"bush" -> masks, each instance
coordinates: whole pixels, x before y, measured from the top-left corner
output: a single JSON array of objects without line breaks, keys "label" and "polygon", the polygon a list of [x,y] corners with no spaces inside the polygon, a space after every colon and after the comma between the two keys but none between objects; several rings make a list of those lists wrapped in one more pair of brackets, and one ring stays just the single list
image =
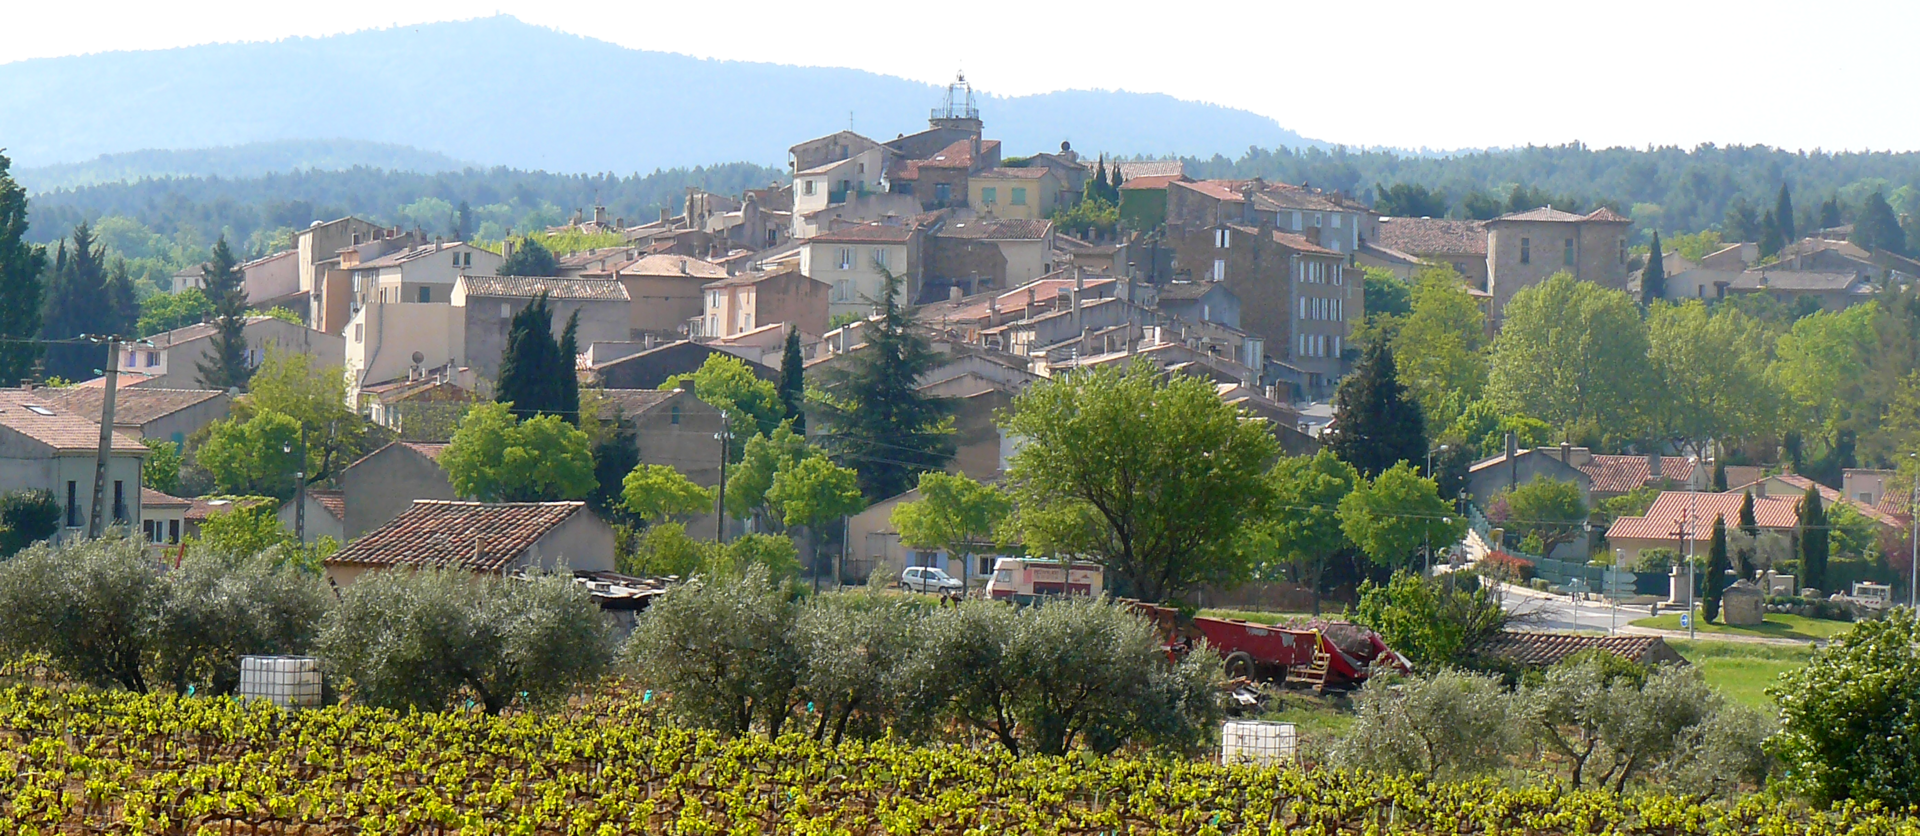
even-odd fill
[{"label": "bush", "polygon": [[1421,774],[1437,778],[1465,778],[1500,767],[1514,747],[1513,726],[1509,721],[1515,703],[1494,677],[1446,669],[1429,677],[1404,679],[1386,675],[1371,676],[1354,697],[1355,721],[1331,752],[1333,761],[1343,768]]},{"label": "bush", "polygon": [[161,575],[139,541],[124,537],[81,542],[59,550],[37,545],[0,567],[0,629],[0,643],[15,651],[45,654],[54,669],[76,680],[103,687],[119,686],[139,693],[165,684],[182,693],[197,685],[225,694],[237,684],[238,656],[304,653],[308,649],[330,597],[319,577],[257,559],[229,563],[197,552],[178,569]]},{"label": "bush", "polygon": [[491,714],[520,701],[537,703],[565,696],[575,685],[597,678],[610,664],[614,647],[610,622],[564,572],[519,579],[437,569],[420,571],[383,571],[367,574],[347,588],[320,635],[318,645],[326,672],[351,679],[355,697],[375,706],[438,711],[463,692]]},{"label": "bush", "polygon": [[1913,640],[1917,626],[1913,609],[1900,606],[1881,619],[1858,624],[1815,653],[1808,666],[1785,673],[1768,693],[1780,707],[1783,729],[1768,741],[1768,749],[1784,762],[1788,781],[1822,806],[1848,800],[1881,802],[1897,810],[1920,804],[1920,774],[1912,766],[1920,761],[1920,736],[1913,731],[1920,720],[1920,652]]},{"label": "bush", "polygon": [[31,544],[51,538],[58,532],[63,510],[50,491],[33,489],[11,491],[0,495],[0,558],[12,556]]},{"label": "bush", "polygon": [[1448,665],[1465,665],[1471,661],[1474,648],[1503,629],[1510,618],[1495,595],[1472,575],[1447,575],[1429,580],[1405,571],[1396,573],[1385,588],[1363,583],[1359,591],[1359,601],[1351,614],[1352,620],[1379,633],[1388,646],[1406,656],[1416,666],[1430,671]]}]

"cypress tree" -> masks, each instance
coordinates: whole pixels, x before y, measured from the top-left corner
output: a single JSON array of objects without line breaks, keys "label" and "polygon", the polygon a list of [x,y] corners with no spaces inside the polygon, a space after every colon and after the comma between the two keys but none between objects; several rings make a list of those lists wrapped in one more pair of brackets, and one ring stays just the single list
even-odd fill
[{"label": "cypress tree", "polygon": [[1335,415],[1329,438],[1323,439],[1324,447],[1371,479],[1404,460],[1424,467],[1428,444],[1424,416],[1417,401],[1410,399],[1397,375],[1397,366],[1387,340],[1373,340],[1368,344],[1358,366],[1339,386],[1334,397]]},{"label": "cypress tree", "polygon": [[[1759,531],[1754,510],[1754,501],[1752,491],[1747,491],[1744,495],[1738,518],[1739,529],[1750,538],[1757,538]],[[1750,578],[1754,570],[1753,554],[1749,547],[1736,550],[1735,557],[1735,567],[1740,578]]]},{"label": "cypress tree", "polygon": [[11,160],[0,153],[0,385],[15,385],[31,376],[43,349],[40,343],[22,341],[36,337],[42,330],[43,276],[47,263],[44,247],[28,243],[24,238],[28,230],[27,203],[24,189],[15,182],[9,173]]},{"label": "cypress tree", "polygon": [[253,371],[248,365],[245,333],[247,296],[243,275],[237,268],[237,262],[223,234],[216,242],[210,260],[202,269],[204,292],[213,305],[213,323],[215,330],[210,347],[210,357],[197,363],[200,382],[204,388],[216,389],[245,388]]},{"label": "cypress tree", "polygon": [[1780,224],[1770,209],[1762,218],[1760,232],[1760,238],[1758,245],[1760,254],[1763,258],[1770,257],[1780,252],[1784,245]]},{"label": "cypress tree", "polygon": [[820,410],[825,426],[815,428],[843,463],[857,472],[863,495],[875,501],[897,495],[914,486],[920,473],[943,468],[955,453],[946,401],[929,397],[918,390],[918,379],[939,361],[927,340],[912,329],[912,317],[899,301],[900,279],[885,272],[879,318],[870,321],[865,330],[866,346],[852,354],[844,364],[823,375]]},{"label": "cypress tree", "polygon": [[1666,276],[1664,270],[1662,246],[1657,229],[1653,234],[1647,263],[1642,276],[1642,304],[1650,305],[1655,301],[1664,298],[1666,291]]},{"label": "cypress tree", "polygon": [[533,302],[514,315],[511,321],[506,348],[503,353],[496,391],[496,401],[511,404],[513,413],[521,420],[543,414],[563,414],[564,399],[559,378],[554,372],[560,365],[560,350],[552,334],[552,313],[546,292],[536,296]]},{"label": "cypress tree", "polygon": [[1798,240],[1796,235],[1794,213],[1792,202],[1787,184],[1783,182],[1778,193],[1774,215],[1783,241],[1790,243]]},{"label": "cypress tree", "polygon": [[[63,246],[57,254],[45,304],[44,337],[50,340],[72,340],[82,336],[114,333],[114,318],[107,303],[107,285],[103,246],[97,243],[87,223],[81,222],[71,233],[71,250]],[[106,364],[106,345],[78,342],[49,345],[46,354],[46,374],[76,381],[91,379]]]},{"label": "cypress tree", "polygon": [[1722,594],[1727,584],[1726,574],[1732,568],[1729,559],[1725,522],[1723,517],[1716,516],[1712,531],[1708,562],[1705,572],[1705,587],[1702,599],[1703,620],[1709,622],[1718,619]]},{"label": "cypress tree", "polygon": [[557,410],[561,417],[576,426],[580,424],[580,412],[577,358],[579,354],[578,335],[579,312],[577,308],[570,316],[561,338],[551,371],[557,384],[558,394]]},{"label": "cypress tree", "polygon": [[1824,590],[1829,552],[1829,539],[1828,522],[1817,485],[1811,485],[1800,505],[1799,534],[1802,579],[1801,586]]},{"label": "cypress tree", "polygon": [[803,410],[805,396],[804,387],[804,360],[797,326],[790,325],[784,344],[781,370],[778,387],[779,396],[785,410],[785,418],[791,422],[791,430],[800,436],[805,436],[805,418]]},{"label": "cypress tree", "polygon": [[1728,488],[1725,466],[1723,462],[1716,461],[1712,475],[1713,489],[1718,492],[1725,492]]},{"label": "cypress tree", "polygon": [[1821,203],[1820,208],[1819,223],[1823,229],[1831,229],[1843,225],[1842,213],[1837,196],[1830,196],[1827,200]]},{"label": "cypress tree", "polygon": [[1905,234],[1895,214],[1881,192],[1876,190],[1866,198],[1856,219],[1853,232],[1850,238],[1851,242],[1869,251],[1880,249],[1902,255],[1906,255]]},{"label": "cypress tree", "polygon": [[111,316],[109,332],[129,336],[135,334],[140,313],[140,306],[128,263],[124,258],[116,258],[109,269],[106,287],[106,296],[108,312]]}]

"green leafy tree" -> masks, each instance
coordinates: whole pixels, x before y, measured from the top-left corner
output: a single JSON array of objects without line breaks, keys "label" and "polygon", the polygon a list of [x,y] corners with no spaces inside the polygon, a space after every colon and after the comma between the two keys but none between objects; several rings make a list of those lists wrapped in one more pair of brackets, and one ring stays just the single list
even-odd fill
[{"label": "green leafy tree", "polygon": [[39,489],[21,489],[0,494],[0,558],[11,557],[32,544],[50,539],[59,531],[63,509],[50,491]]},{"label": "green leafy tree", "polygon": [[1007,477],[1025,544],[1037,554],[1079,555],[1105,566],[1108,583],[1120,593],[1159,602],[1201,584],[1230,582],[1246,576],[1250,566],[1236,543],[1241,526],[1266,515],[1269,485],[1264,473],[1280,451],[1270,432],[1220,401],[1209,379],[1185,376],[1165,377],[1144,361],[1126,369],[1098,368],[1036,383],[1016,398],[1011,416],[1003,418],[1003,429],[1026,440],[1011,460]]},{"label": "green leafy tree", "polygon": [[1866,387],[1879,337],[1874,325],[1883,312],[1877,303],[1868,303],[1842,311],[1813,313],[1794,322],[1789,332],[1779,336],[1769,373],[1785,400],[1784,427],[1824,435],[1833,431],[1856,404],[1869,402]]},{"label": "green leafy tree", "polygon": [[1829,529],[1827,516],[1816,484],[1809,487],[1799,506],[1799,518],[1797,538],[1800,548],[1800,560],[1804,586],[1823,590],[1827,581],[1826,572],[1829,554]]},{"label": "green leafy tree", "polygon": [[940,361],[925,337],[914,329],[912,316],[899,300],[900,278],[887,272],[878,314],[863,330],[866,346],[826,372],[814,401],[824,427],[824,442],[836,457],[859,472],[861,490],[874,502],[906,492],[922,472],[943,469],[954,454],[953,429],[947,402],[919,391],[919,379]]},{"label": "green leafy tree", "polygon": [[801,348],[798,326],[790,326],[784,343],[778,391],[778,395],[785,412],[785,419],[791,423],[795,432],[805,435],[805,418],[803,409],[805,404],[804,359]]},{"label": "green leafy tree", "polygon": [[491,502],[516,501],[553,501],[585,498],[596,486],[588,435],[556,416],[546,415],[519,421],[504,404],[479,404],[467,413],[440,459],[457,494]]},{"label": "green leafy tree", "polygon": [[559,275],[559,263],[553,252],[536,237],[529,236],[518,239],[511,255],[506,258],[498,269],[499,275],[508,276],[550,277]]},{"label": "green leafy tree", "polygon": [[774,384],[760,378],[740,359],[729,354],[717,352],[710,355],[695,372],[672,377],[664,384],[668,388],[680,387],[691,381],[693,391],[698,398],[727,416],[732,437],[728,454],[737,462],[743,454],[746,442],[757,435],[772,432],[781,425],[786,412],[780,391]]},{"label": "green leafy tree", "polygon": [[807,457],[776,473],[768,493],[768,502],[780,511],[787,526],[806,526],[813,542],[815,574],[821,574],[822,527],[835,520],[858,512],[866,506],[855,471],[836,465],[823,457]]},{"label": "green leafy tree", "polygon": [[570,404],[567,381],[576,379],[573,358],[553,336],[553,313],[547,293],[541,291],[530,304],[515,314],[510,323],[506,349],[502,356],[495,401],[511,405],[511,411],[516,417],[527,418],[543,415],[555,415],[576,426],[579,422],[577,381],[573,386]]},{"label": "green leafy tree", "polygon": [[1833,229],[1843,224],[1842,213],[1837,196],[1831,196],[1821,203],[1819,213],[1819,223],[1822,229]]},{"label": "green leafy tree", "polygon": [[241,498],[234,501],[228,509],[210,515],[200,528],[197,543],[204,547],[203,552],[230,563],[260,557],[273,562],[289,562],[316,574],[321,570],[321,559],[338,549],[338,543],[323,535],[311,547],[300,544],[292,531],[281,524],[276,512],[276,504],[263,498]]},{"label": "green leafy tree", "polygon": [[1633,301],[1623,292],[1605,289],[1562,272],[1517,293],[1504,309],[1504,325],[1492,348],[1487,398],[1509,414],[1526,414],[1543,420],[1566,438],[1594,435],[1630,441],[1645,438],[1647,424],[1645,401],[1655,382],[1648,363],[1647,329]]},{"label": "green leafy tree", "polygon": [[42,333],[42,312],[46,258],[44,247],[28,243],[28,204],[25,191],[10,175],[11,160],[0,152],[0,382],[12,385],[31,377],[44,346],[30,340]]},{"label": "green leafy tree", "polygon": [[1324,446],[1342,460],[1351,464],[1363,475],[1372,477],[1403,461],[1423,462],[1428,449],[1425,419],[1418,403],[1411,399],[1400,379],[1392,348],[1377,341],[1367,347],[1358,366],[1339,386],[1334,397],[1335,420],[1323,440]]},{"label": "green leafy tree", "polygon": [[1880,190],[1876,190],[1865,198],[1854,222],[1854,229],[1849,238],[1851,242],[1869,251],[1883,250],[1902,255],[1907,255],[1906,237],[1898,218]]},{"label": "green leafy tree", "polygon": [[1646,265],[1642,272],[1642,304],[1650,306],[1657,300],[1664,299],[1667,293],[1663,251],[1658,230],[1654,230]]},{"label": "green leafy tree", "polygon": [[1661,490],[1646,485],[1637,486],[1625,494],[1603,500],[1599,503],[1601,515],[1608,521],[1625,516],[1643,516],[1657,499]]},{"label": "green leafy tree", "polygon": [[[1311,456],[1282,457],[1268,473],[1273,499],[1269,515],[1249,524],[1248,537],[1256,552],[1256,560],[1269,555],[1293,582],[1306,586],[1311,591],[1314,615],[1320,614],[1322,581],[1329,566],[1342,554],[1351,553],[1355,547],[1345,534],[1338,513],[1339,504],[1362,482],[1355,468],[1323,449]],[[1256,564],[1255,574],[1271,575],[1273,569]]]},{"label": "green leafy tree", "polygon": [[665,703],[665,711],[680,721],[737,737],[761,729],[771,738],[779,735],[794,711],[800,662],[793,626],[799,609],[783,588],[774,584],[763,570],[752,569],[739,578],[700,578],[675,587],[652,604],[640,617],[624,653],[639,684],[674,697]]},{"label": "green leafy tree", "polygon": [[1363,273],[1363,297],[1366,302],[1365,317],[1369,331],[1387,333],[1391,329],[1381,329],[1376,324],[1376,319],[1389,318],[1397,320],[1411,312],[1413,286],[1390,271],[1383,268],[1364,268]]},{"label": "green leafy tree", "polygon": [[281,350],[278,346],[270,346],[250,382],[247,403],[255,411],[278,413],[293,418],[304,432],[304,444],[308,458],[305,469],[310,483],[333,478],[367,450],[368,424],[348,403],[347,377],[341,365],[325,365],[311,354]]},{"label": "green leafy tree", "polygon": [[1726,527],[1724,518],[1716,515],[1711,532],[1708,560],[1703,574],[1702,615],[1704,621],[1710,622],[1718,618],[1723,591],[1727,583],[1726,574],[1732,569],[1729,557]]},{"label": "green leafy tree", "polygon": [[1540,476],[1501,493],[1508,511],[1510,527],[1517,535],[1537,537],[1541,544],[1541,555],[1550,555],[1553,549],[1560,544],[1572,542],[1582,534],[1582,526],[1588,517],[1584,494],[1579,485],[1571,481]]},{"label": "green leafy tree", "polygon": [[205,388],[218,389],[245,388],[253,372],[247,361],[247,345],[244,330],[246,324],[248,299],[243,275],[224,235],[217,240],[209,260],[203,267],[203,291],[212,304],[212,319],[215,329],[209,348],[209,357],[197,363],[200,383]]},{"label": "green leafy tree", "polygon": [[278,412],[258,410],[249,418],[232,417],[212,424],[207,440],[194,452],[195,463],[213,477],[215,488],[219,493],[268,496],[283,500],[294,495],[295,475],[300,468],[299,421]]},{"label": "green leafy tree", "polygon": [[1443,192],[1429,191],[1423,184],[1402,182],[1386,188],[1377,183],[1374,188],[1376,199],[1373,209],[1379,215],[1416,218],[1425,217],[1439,218],[1447,216],[1448,202]]},{"label": "green leafy tree", "polygon": [[1364,480],[1340,503],[1338,513],[1343,531],[1368,559],[1379,566],[1397,568],[1415,565],[1416,557],[1424,546],[1442,547],[1455,542],[1465,535],[1466,523],[1447,501],[1438,495],[1436,481],[1419,475],[1411,465],[1403,461],[1369,481]]},{"label": "green leafy tree", "polygon": [[1552,428],[1543,421],[1524,414],[1509,413],[1485,398],[1470,402],[1441,437],[1464,440],[1466,446],[1481,456],[1495,456],[1504,452],[1506,436],[1510,433],[1514,435],[1519,447],[1526,449],[1549,444],[1553,433]]},{"label": "green leafy tree", "polygon": [[157,591],[162,598],[157,617],[143,629],[150,647],[145,679],[151,688],[168,687],[175,693],[233,694],[239,684],[240,657],[248,655],[303,655],[312,651],[322,621],[335,597],[316,569],[255,557],[228,559],[197,553],[187,557],[178,569],[166,573]]},{"label": "green leafy tree", "polygon": [[594,680],[609,666],[615,649],[610,623],[585,592],[564,575],[546,574],[526,579],[474,574],[461,570],[377,571],[347,587],[319,635],[318,650],[327,671],[350,680],[356,699],[377,707],[434,711],[446,708],[458,693],[468,693],[490,715],[516,704],[550,702],[564,697],[576,686]]},{"label": "green leafy tree", "polygon": [[870,588],[812,596],[800,609],[795,620],[795,644],[800,660],[797,686],[814,714],[811,738],[838,745],[847,737],[870,740],[893,733],[906,738],[918,730],[914,721],[929,714],[911,673],[922,647],[925,619],[922,608],[910,598]]},{"label": "green leafy tree", "polygon": [[1773,215],[1781,238],[1786,242],[1790,243],[1798,240],[1795,228],[1795,216],[1788,185],[1783,182],[1779,190]]},{"label": "green leafy tree", "polygon": [[627,510],[650,523],[660,523],[675,517],[697,514],[711,509],[715,501],[715,491],[695,484],[679,471],[668,465],[640,464],[627,474],[623,482],[623,500]]},{"label": "green leafy tree", "polygon": [[1710,441],[1731,442],[1768,432],[1778,424],[1781,406],[1780,391],[1768,374],[1766,348],[1771,340],[1761,324],[1728,305],[1711,311],[1697,299],[1678,304],[1656,303],[1647,315],[1648,360],[1662,387],[1661,397],[1648,399],[1656,436],[1677,441],[1704,459]]},{"label": "green leafy tree", "polygon": [[1512,617],[1500,605],[1499,596],[1469,575],[1452,575],[1427,580],[1412,572],[1398,571],[1384,587],[1363,581],[1358,601],[1351,614],[1353,621],[1379,633],[1388,646],[1406,656],[1418,670],[1432,671],[1447,667],[1472,665],[1477,647],[1503,630]]},{"label": "green leafy tree", "polygon": [[1768,741],[1768,748],[1785,764],[1784,781],[1823,807],[1846,802],[1879,802],[1897,810],[1920,805],[1920,774],[1911,765],[1920,762],[1920,738],[1911,731],[1920,714],[1920,647],[1912,639],[1920,630],[1912,608],[1894,608],[1883,618],[1858,623],[1815,654],[1807,665],[1783,673],[1768,693],[1779,707],[1783,729]]},{"label": "green leafy tree", "polygon": [[981,484],[963,475],[929,471],[921,474],[918,486],[920,500],[896,505],[889,519],[899,534],[902,544],[910,548],[942,550],[962,564],[962,581],[968,581],[973,555],[984,544],[992,543],[1011,513],[1011,501],[997,486]]},{"label": "green leafy tree", "polygon": [[188,288],[178,293],[161,293],[150,296],[141,303],[141,311],[136,323],[136,333],[143,338],[204,321],[213,311],[213,304],[199,288]]},{"label": "green leafy tree", "polygon": [[768,497],[775,475],[780,471],[791,467],[802,458],[824,455],[823,451],[810,445],[784,421],[769,434],[754,436],[746,440],[740,464],[731,471],[725,499],[727,511],[732,517],[742,519],[752,516],[776,526],[783,525],[780,515],[768,513]]},{"label": "green leafy tree", "polygon": [[46,346],[46,374],[76,381],[91,379],[106,363],[106,346],[74,341],[85,335],[110,335],[116,333],[111,307],[107,303],[107,280],[104,247],[97,242],[86,222],[75,225],[70,237],[71,251],[63,245],[59,250],[46,289],[44,337],[49,340],[70,341]]},{"label": "green leafy tree", "polygon": [[1419,402],[1427,428],[1442,428],[1451,424],[1468,404],[1482,396],[1487,375],[1485,318],[1477,301],[1469,294],[1461,277],[1450,268],[1424,268],[1417,276],[1409,314],[1404,317],[1391,343],[1398,378],[1407,394]]}]

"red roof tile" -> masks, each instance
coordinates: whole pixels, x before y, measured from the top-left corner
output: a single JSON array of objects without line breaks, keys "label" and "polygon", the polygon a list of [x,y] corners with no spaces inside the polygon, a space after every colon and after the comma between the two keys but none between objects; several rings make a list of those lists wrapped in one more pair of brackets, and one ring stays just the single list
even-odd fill
[{"label": "red roof tile", "polygon": [[[1663,491],[1645,515],[1619,517],[1605,534],[1608,538],[1681,541],[1676,532],[1684,515],[1688,520],[1688,540],[1703,544],[1709,541],[1715,517],[1723,518],[1729,526],[1737,524],[1744,495],[1735,493],[1715,493],[1680,491]],[[1756,522],[1762,529],[1785,530],[1795,527],[1798,521],[1798,500],[1756,496],[1754,501]]]},{"label": "red roof tile", "polygon": [[1622,635],[1610,636],[1514,631],[1502,631],[1477,647],[1476,652],[1482,655],[1506,659],[1528,667],[1544,667],[1553,665],[1579,652],[1596,649],[1602,650],[1627,660],[1649,665],[1662,663],[1687,664],[1686,660],[1675,651],[1660,636]]},{"label": "red roof tile", "polygon": [[344,491],[338,490],[308,488],[307,495],[336,519],[344,521],[345,505]]},{"label": "red roof tile", "polygon": [[905,225],[889,225],[877,223],[871,223],[824,232],[815,236],[810,241],[826,243],[907,243],[915,230]]},{"label": "red roof tile", "polygon": [[192,501],[187,499],[172,496],[148,487],[143,486],[141,490],[141,498],[140,503],[142,508],[187,508],[192,505]]},{"label": "red roof tile", "polygon": [[[0,425],[32,440],[51,448],[57,453],[95,451],[99,447],[101,428],[99,422],[63,408],[37,390],[0,390]],[[111,433],[111,449],[116,453],[147,454],[147,448],[139,441],[118,431]]]},{"label": "red roof tile", "polygon": [[1205,181],[1175,182],[1169,184],[1169,188],[1185,188],[1222,202],[1244,202],[1246,197],[1238,191],[1239,181],[1215,180],[1203,180]]},{"label": "red roof tile", "polygon": [[1487,251],[1487,235],[1484,222],[1441,219],[1394,217],[1380,219],[1375,243],[1396,250],[1418,256],[1485,256]]},{"label": "red roof tile", "polygon": [[416,499],[411,506],[391,521],[354,541],[325,560],[326,565],[347,565],[422,568],[460,568],[475,572],[500,572],[515,562],[528,548],[576,514],[587,513],[584,502],[512,503],[486,503]]},{"label": "red roof tile", "polygon": [[[1904,514],[1890,514],[1881,508],[1868,505],[1844,496],[1841,492],[1825,485],[1821,485],[1806,477],[1794,474],[1778,474],[1768,478],[1775,479],[1797,489],[1801,495],[1791,498],[1796,501],[1803,497],[1807,488],[1818,485],[1824,508],[1830,508],[1836,504],[1846,504],[1853,510],[1884,526],[1901,527]],[[1746,486],[1730,491],[1728,493],[1743,493]]]},{"label": "red roof tile", "polygon": [[1172,175],[1162,175],[1142,176],[1132,179],[1124,179],[1119,190],[1164,190],[1173,182],[1184,180],[1184,175],[1176,174]]},{"label": "red roof tile", "polygon": [[[1594,455],[1589,462],[1578,467],[1590,477],[1591,490],[1608,493],[1625,493],[1646,484],[1650,474],[1647,456],[1609,455]],[[1662,456],[1662,478],[1685,483],[1691,479],[1696,463],[1685,457]]]}]

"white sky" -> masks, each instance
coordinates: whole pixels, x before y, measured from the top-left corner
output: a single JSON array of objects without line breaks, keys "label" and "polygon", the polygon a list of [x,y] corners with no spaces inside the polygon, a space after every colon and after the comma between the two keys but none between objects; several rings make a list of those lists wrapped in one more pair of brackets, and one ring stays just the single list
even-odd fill
[{"label": "white sky", "polygon": [[1920,149],[1920,101],[1910,43],[1920,32],[1920,3],[1912,0],[1747,0],[1740,2],[1613,0],[1298,2],[1287,0],[1041,4],[1014,2],[840,2],[529,0],[332,0],[322,3],[97,1],[14,3],[0,32],[0,62],[113,50],[157,49],[220,41],[259,41],[506,13],[525,21],[637,48],[719,58],[855,68],[943,84],[962,66],[978,89],[1009,96],[1083,87],[1157,92],[1248,109],[1309,137],[1361,145],[1452,148],[1583,142],[1595,146],[1758,142],[1797,149]]}]

